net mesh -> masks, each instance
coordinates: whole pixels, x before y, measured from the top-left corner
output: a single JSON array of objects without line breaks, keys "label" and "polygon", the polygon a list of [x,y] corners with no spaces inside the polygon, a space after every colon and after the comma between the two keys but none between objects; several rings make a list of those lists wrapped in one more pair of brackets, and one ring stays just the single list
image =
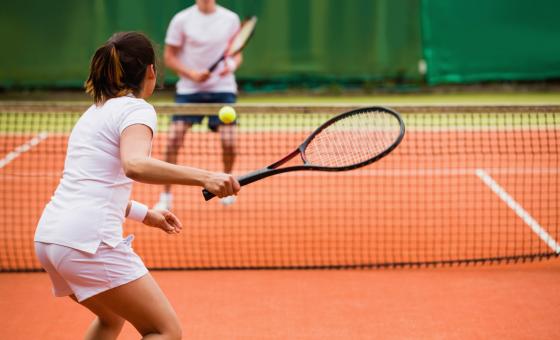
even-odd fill
[{"label": "net mesh", "polygon": [[[560,107],[394,107],[403,117],[408,131],[399,147],[388,156],[370,166],[347,172],[294,172],[271,177],[244,187],[234,205],[224,206],[217,200],[204,202],[200,188],[173,186],[173,211],[183,220],[184,232],[173,236],[128,220],[123,227],[124,234],[135,234],[134,249],[150,268],[173,269],[258,268],[345,268],[529,260],[557,256],[560,252],[560,202],[559,163]],[[62,172],[69,132],[86,105],[3,103],[0,109],[0,271],[40,270],[40,266],[34,255],[33,233],[43,208],[55,190]],[[275,162],[298,145],[318,126],[334,114],[356,108],[339,106],[259,106],[239,105],[234,174],[242,174]],[[180,163],[219,171],[223,169],[220,134],[211,132],[203,125],[196,125],[185,137],[185,144],[177,158]],[[171,112],[218,112],[219,106],[160,106],[156,107],[159,113],[159,131],[154,141],[152,155],[163,160]],[[131,198],[151,206],[157,203],[162,187],[136,183]]]},{"label": "net mesh", "polygon": [[327,167],[346,167],[365,162],[379,155],[390,148],[397,140],[400,135],[401,127],[398,118],[394,114],[381,110],[365,110],[360,112],[350,115],[336,121],[322,130],[311,139],[304,151],[304,156],[309,164]]}]

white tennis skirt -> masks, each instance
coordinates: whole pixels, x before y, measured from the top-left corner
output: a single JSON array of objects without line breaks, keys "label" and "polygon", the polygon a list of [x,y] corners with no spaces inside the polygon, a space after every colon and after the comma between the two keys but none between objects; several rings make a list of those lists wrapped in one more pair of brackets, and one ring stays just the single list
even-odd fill
[{"label": "white tennis skirt", "polygon": [[48,273],[53,285],[53,294],[58,297],[74,294],[80,302],[95,295],[138,279],[148,273],[147,269],[141,259],[133,250],[131,244],[134,237],[130,235],[114,248],[102,242],[96,253],[92,254],[60,245],[48,243],[35,242],[35,251],[42,266]]}]

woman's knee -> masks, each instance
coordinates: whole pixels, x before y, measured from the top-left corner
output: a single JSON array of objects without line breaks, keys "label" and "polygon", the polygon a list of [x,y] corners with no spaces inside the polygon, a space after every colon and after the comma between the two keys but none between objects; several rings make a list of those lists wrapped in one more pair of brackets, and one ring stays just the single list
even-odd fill
[{"label": "woman's knee", "polygon": [[173,340],[178,339],[182,339],[182,328],[180,322],[177,320],[166,320],[168,321],[164,324],[156,326],[156,328],[152,329],[145,329],[140,332],[143,336],[153,335],[156,334],[163,337],[165,339]]},{"label": "woman's knee", "polygon": [[166,327],[165,334],[169,336],[169,339],[182,339],[182,329],[181,325],[178,320],[176,320]]},{"label": "woman's knee", "polygon": [[106,307],[102,304],[93,299],[90,299],[83,301],[80,303],[74,295],[69,296],[75,301],[79,303],[88,309],[96,315],[97,321],[100,325],[104,327],[109,328],[120,331],[124,325],[125,319],[112,311]]},{"label": "woman's knee", "polygon": [[116,331],[120,331],[124,325],[125,319],[117,316],[110,316],[112,317],[104,316],[99,316],[98,314],[98,321],[100,325],[104,327],[109,328]]}]

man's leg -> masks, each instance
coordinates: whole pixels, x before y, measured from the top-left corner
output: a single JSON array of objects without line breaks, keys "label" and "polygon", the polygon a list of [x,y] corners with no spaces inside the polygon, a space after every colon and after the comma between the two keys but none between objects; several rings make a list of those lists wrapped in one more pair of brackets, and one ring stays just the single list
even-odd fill
[{"label": "man's leg", "polygon": [[236,154],[235,135],[236,129],[235,125],[220,125],[219,129],[221,140],[222,152],[223,168],[225,173],[232,173],[234,162],[235,162]]},{"label": "man's leg", "polygon": [[[236,129],[236,125],[220,125],[218,129],[220,134],[222,151],[222,155],[223,167],[225,173],[232,173],[233,168],[236,155],[235,135]],[[230,205],[236,202],[236,196],[228,196],[220,199],[220,203],[224,205]]]},{"label": "man's leg", "polygon": [[[177,164],[178,153],[183,144],[185,133],[192,124],[186,123],[182,121],[173,121],[170,127],[168,134],[166,147],[164,157],[165,161],[173,164]],[[172,202],[171,185],[165,183],[163,192],[160,195],[159,201],[154,208],[169,210],[171,207]]]}]

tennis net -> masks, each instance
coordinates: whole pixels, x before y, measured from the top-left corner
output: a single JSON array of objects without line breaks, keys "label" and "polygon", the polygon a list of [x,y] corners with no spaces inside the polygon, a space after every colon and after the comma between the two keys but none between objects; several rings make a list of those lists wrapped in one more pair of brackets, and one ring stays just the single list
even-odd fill
[{"label": "tennis net", "polygon": [[[244,187],[234,205],[222,206],[217,199],[205,203],[200,188],[173,186],[173,210],[181,219],[185,227],[181,235],[171,236],[128,220],[123,228],[125,234],[135,234],[134,248],[151,269],[350,268],[522,261],[557,257],[560,253],[560,184],[559,180],[560,106],[394,106],[403,116],[407,129],[403,142],[391,155],[365,168],[341,173],[293,172],[271,177]],[[40,271],[33,249],[33,233],[39,217],[60,179],[69,132],[88,104],[2,102],[0,108],[0,271]],[[314,128],[334,114],[356,108],[348,105],[237,105],[236,150],[234,173],[240,175],[272,163],[297,147]],[[220,133],[209,132],[204,120],[185,135],[185,146],[180,150],[179,163],[219,171],[223,169]],[[152,156],[163,159],[171,114],[206,114],[219,111],[220,105],[155,105],[159,115],[159,131],[154,141]],[[162,186],[135,183],[132,198],[150,205],[157,203]]]}]

